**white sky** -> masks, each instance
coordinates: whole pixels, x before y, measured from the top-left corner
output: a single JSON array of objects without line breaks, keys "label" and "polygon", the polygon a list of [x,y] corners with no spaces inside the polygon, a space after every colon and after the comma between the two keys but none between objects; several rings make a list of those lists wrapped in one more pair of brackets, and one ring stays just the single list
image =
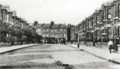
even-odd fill
[{"label": "white sky", "polygon": [[111,1],[109,0],[0,0],[0,2],[2,5],[6,5],[6,4],[10,6],[11,9],[16,11],[18,16],[22,18],[24,18],[29,22],[33,23],[36,19],[39,23],[51,23],[49,22],[54,21],[56,23],[66,23],[66,24],[70,23],[76,25],[82,21],[86,17],[90,16],[97,8],[101,7],[102,4],[108,1]]}]

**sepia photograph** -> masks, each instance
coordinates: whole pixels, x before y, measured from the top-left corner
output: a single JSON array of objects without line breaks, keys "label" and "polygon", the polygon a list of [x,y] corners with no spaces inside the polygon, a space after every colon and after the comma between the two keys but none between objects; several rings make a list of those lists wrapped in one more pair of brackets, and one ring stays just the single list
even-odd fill
[{"label": "sepia photograph", "polygon": [[120,69],[120,0],[0,0],[0,69]]}]

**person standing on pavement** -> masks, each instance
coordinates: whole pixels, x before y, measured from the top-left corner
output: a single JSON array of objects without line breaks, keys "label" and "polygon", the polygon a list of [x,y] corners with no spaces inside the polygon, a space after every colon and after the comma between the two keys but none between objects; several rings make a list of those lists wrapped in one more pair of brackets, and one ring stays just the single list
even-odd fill
[{"label": "person standing on pavement", "polygon": [[80,43],[80,41],[77,46],[79,49]]},{"label": "person standing on pavement", "polygon": [[108,43],[109,52],[111,53],[111,51],[113,48],[113,42],[110,38],[110,41]]},{"label": "person standing on pavement", "polygon": [[95,39],[93,39],[93,45],[95,48]]},{"label": "person standing on pavement", "polygon": [[118,50],[119,38],[115,39],[114,48],[115,46],[115,51],[118,52]]}]

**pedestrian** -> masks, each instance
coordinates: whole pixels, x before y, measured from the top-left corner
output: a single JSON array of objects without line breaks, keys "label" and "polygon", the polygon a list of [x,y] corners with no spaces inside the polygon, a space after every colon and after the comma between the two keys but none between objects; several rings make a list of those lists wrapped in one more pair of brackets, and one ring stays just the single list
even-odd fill
[{"label": "pedestrian", "polygon": [[110,38],[110,41],[108,43],[109,52],[111,53],[111,52],[113,48],[113,42]]},{"label": "pedestrian", "polygon": [[118,50],[119,38],[115,39],[114,48],[115,46],[115,51],[118,52]]},{"label": "pedestrian", "polygon": [[80,43],[80,41],[77,46],[79,49]]},{"label": "pedestrian", "polygon": [[93,39],[93,45],[95,48],[95,39]]}]

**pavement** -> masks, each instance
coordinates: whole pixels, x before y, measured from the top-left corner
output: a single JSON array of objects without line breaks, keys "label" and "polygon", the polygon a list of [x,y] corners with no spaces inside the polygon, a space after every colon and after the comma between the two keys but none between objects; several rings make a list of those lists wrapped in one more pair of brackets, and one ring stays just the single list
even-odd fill
[{"label": "pavement", "polygon": [[36,45],[37,44],[26,44],[22,45],[18,45],[6,47],[1,47],[0,50],[0,54],[1,54],[12,51],[24,48],[29,47]]},{"label": "pavement", "polygon": [[[108,49],[104,49],[91,46],[81,45],[80,45],[79,49],[81,49],[86,52],[90,54],[105,60],[115,63],[120,64],[120,51],[117,52],[119,53],[115,53],[113,52],[114,53],[109,53],[109,50]],[[69,46],[77,48],[77,44],[68,44]]]}]

